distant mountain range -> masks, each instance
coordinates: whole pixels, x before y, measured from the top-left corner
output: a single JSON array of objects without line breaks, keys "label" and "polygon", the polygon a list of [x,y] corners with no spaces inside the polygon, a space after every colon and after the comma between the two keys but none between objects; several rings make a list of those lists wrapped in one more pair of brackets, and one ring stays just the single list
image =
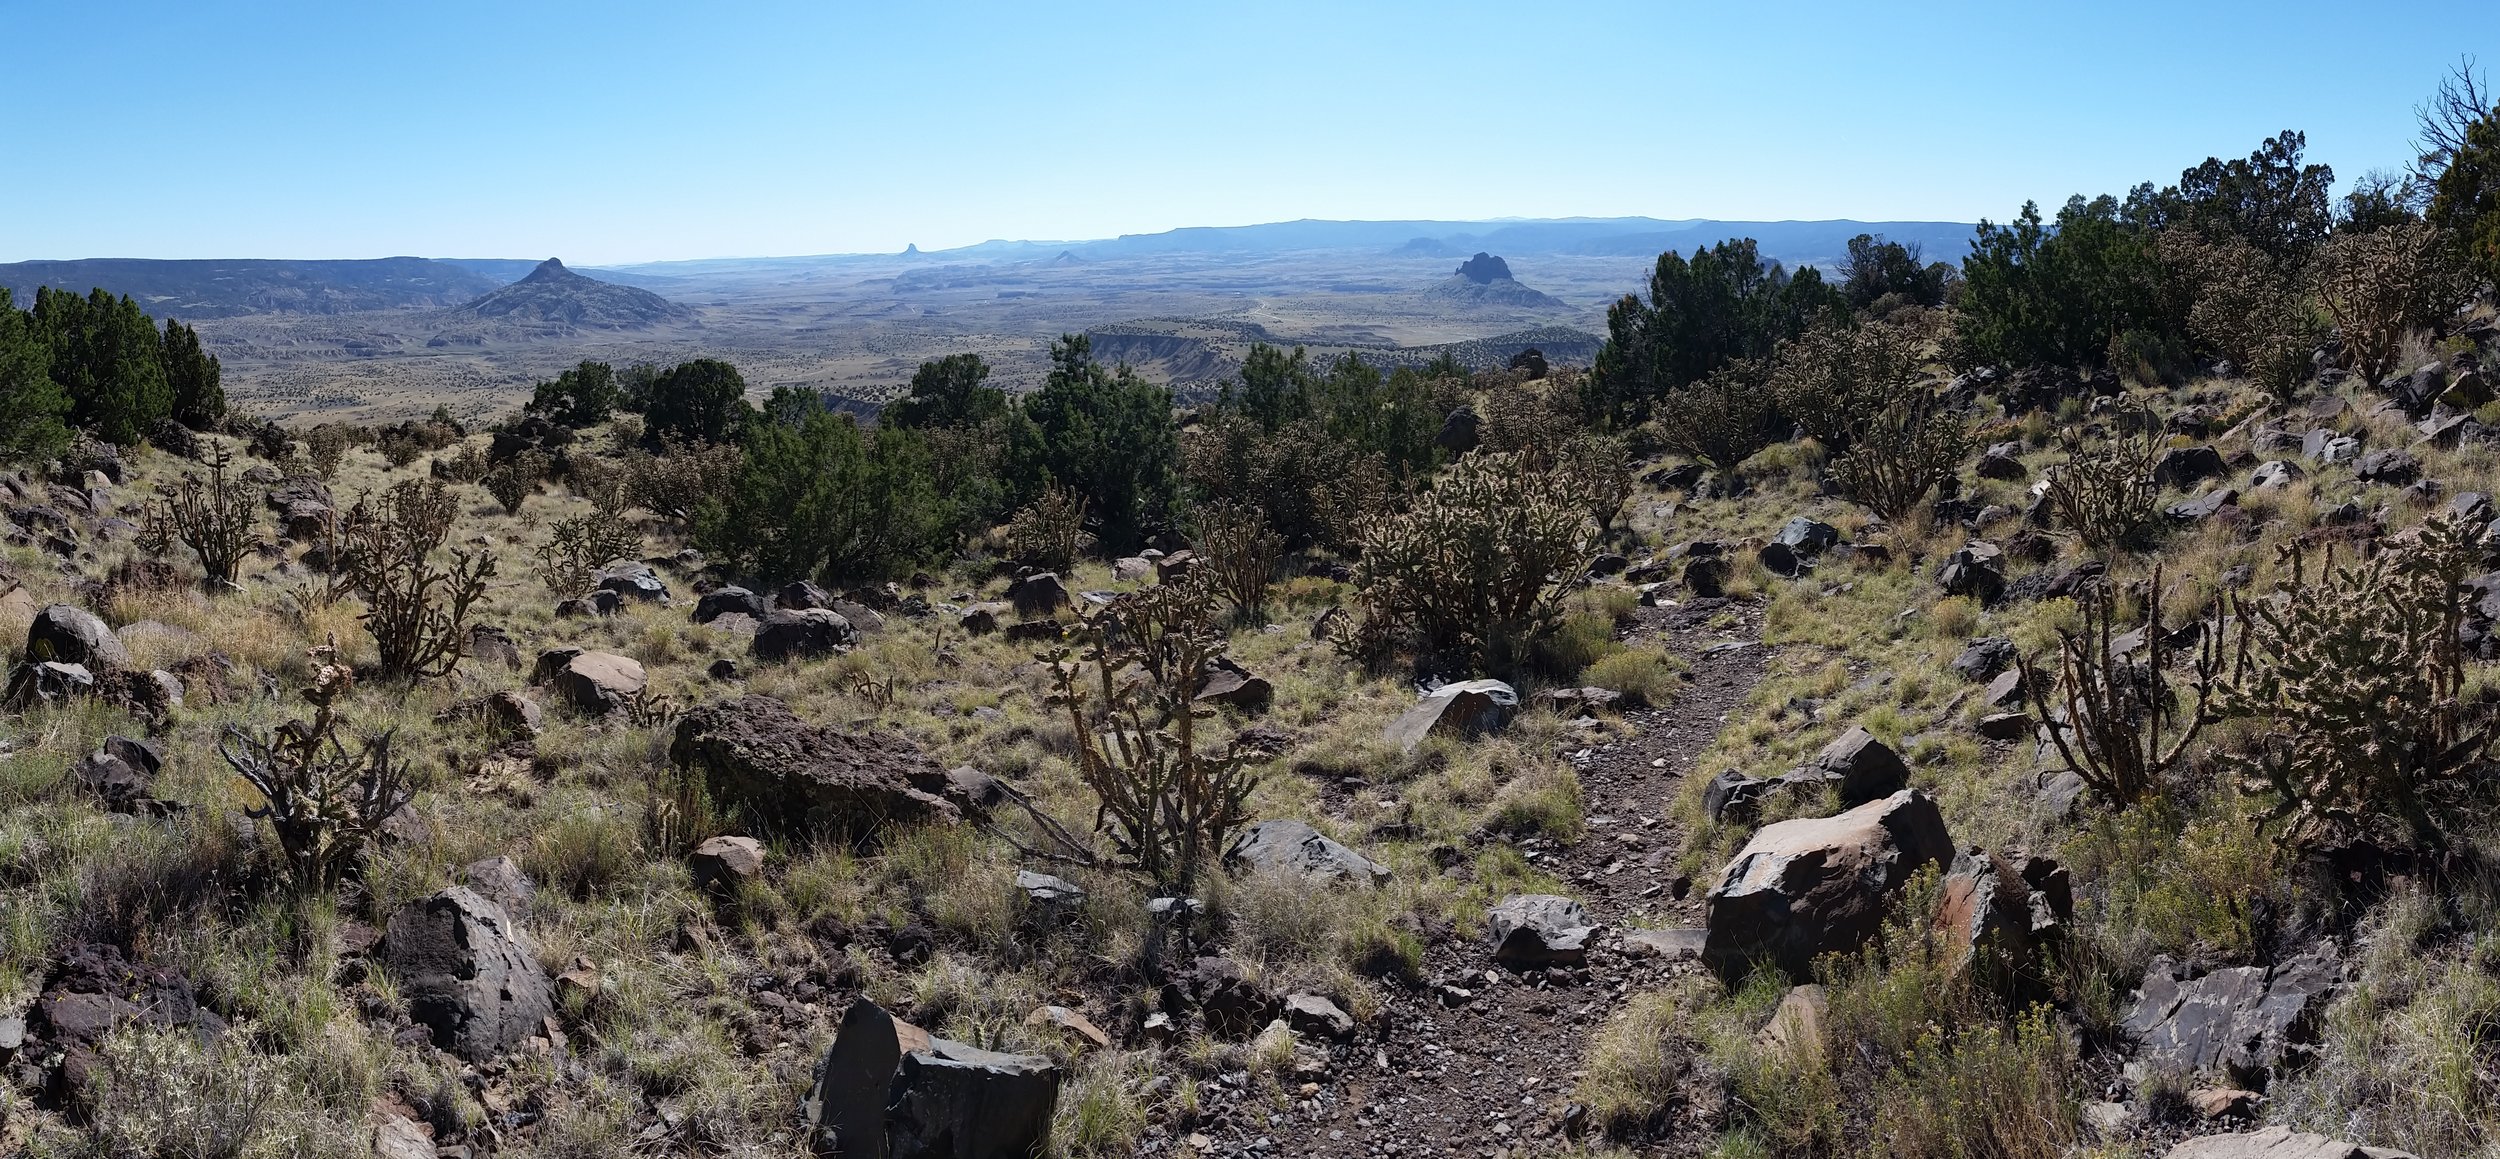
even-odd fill
[{"label": "distant mountain range", "polygon": [[[1837,264],[1850,237],[1866,232],[1922,247],[1931,259],[1959,260],[1974,229],[1967,223],[1925,222],[1667,220],[1630,217],[1473,221],[1297,221],[1233,227],[1195,227],[1091,241],[991,241],[944,251],[641,263],[594,270],[600,284],[686,294],[696,289],[828,268],[880,267],[934,273],[954,262],[1031,263],[1038,268],[1066,268],[1161,257],[1231,258],[1267,254],[1332,253],[1393,259],[1461,257],[1482,251],[1510,256],[1649,257],[1668,250],[1686,252],[1737,236],[1756,239],[1764,256],[1791,266]],[[336,261],[95,259],[0,264],[0,283],[24,302],[43,284],[82,292],[95,287],[131,295],[158,316],[198,319],[272,313],[319,314],[462,307],[515,281],[526,283],[542,263],[524,259],[393,258]],[[648,315],[651,303],[612,296],[609,305],[587,307],[575,325],[614,325],[597,318]],[[510,299],[517,317],[554,322],[566,308],[519,304],[538,295],[535,290]],[[897,291],[922,288],[924,279],[897,277]],[[947,285],[956,275],[938,275],[934,284]]]},{"label": "distant mountain range", "polygon": [[134,297],[151,315],[192,320],[264,313],[330,314],[391,309],[450,307],[468,302],[508,281],[455,263],[410,257],[363,260],[309,261],[243,259],[221,260],[91,259],[0,264],[0,281],[23,307],[43,285],[83,293],[98,287]]}]

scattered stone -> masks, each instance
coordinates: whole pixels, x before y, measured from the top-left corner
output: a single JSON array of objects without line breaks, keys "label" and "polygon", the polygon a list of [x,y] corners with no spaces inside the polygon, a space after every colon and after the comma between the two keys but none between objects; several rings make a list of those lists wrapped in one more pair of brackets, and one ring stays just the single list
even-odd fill
[{"label": "scattered stone", "polygon": [[516,920],[526,918],[535,903],[536,887],[517,862],[507,856],[498,855],[473,862],[463,869],[463,877],[468,889],[501,907],[506,915]]},{"label": "scattered stone", "polygon": [[739,835],[714,836],[699,844],[690,854],[688,863],[693,879],[699,888],[732,893],[740,883],[760,877],[766,861],[766,852],[762,844],[753,838]]},{"label": "scattered stone", "polygon": [[641,663],[623,656],[562,646],[542,653],[535,662],[534,682],[550,686],[567,702],[582,712],[603,713],[620,710],[640,696],[647,684]]},{"label": "scattered stone", "polygon": [[1236,872],[1259,872],[1305,877],[1335,883],[1374,885],[1386,883],[1391,874],[1390,869],[1323,835],[1306,823],[1294,820],[1271,820],[1252,823],[1241,832],[1224,855],[1224,865]]},{"label": "scattered stone", "polygon": [[1829,1003],[1827,989],[1819,984],[1810,983],[1790,987],[1756,1040],[1767,1049],[1801,1061],[1820,1056],[1824,1047],[1824,1024],[1827,1020]]},{"label": "scattered stone", "polygon": [[859,1159],[1016,1159],[1040,1152],[1047,1137],[1061,1078],[1060,1069],[1041,1056],[991,1052],[943,1039],[895,1019],[864,997],[853,1001],[820,1067],[819,1077],[803,1109],[818,1150]]},{"label": "scattered stone", "polygon": [[1251,982],[1246,971],[1239,964],[1227,958],[1210,956],[1196,959],[1187,976],[1189,992],[1197,1002],[1210,1032],[1221,1038],[1238,1038],[1249,1035],[1278,1017],[1281,1009],[1274,997]]},{"label": "scattered stone", "polygon": [[1429,734],[1446,733],[1470,736],[1499,730],[1508,723],[1520,700],[1511,685],[1491,678],[1450,683],[1426,695],[1419,704],[1396,719],[1384,731],[1384,739],[1411,753]]},{"label": "scattered stone", "polygon": [[530,1036],[541,1035],[554,1009],[549,981],[503,908],[468,888],[454,887],[402,906],[389,921],[384,941],[388,969],[409,1006],[411,1020],[428,1028],[435,1046],[471,1062],[485,1062],[508,1051]]},{"label": "scattered stone", "polygon": [[1142,581],[1153,573],[1153,563],[1139,556],[1129,556],[1115,561],[1113,565],[1113,577],[1116,583],[1133,583]]},{"label": "scattered stone", "polygon": [[682,768],[703,770],[712,799],[769,830],[798,833],[826,827],[855,837],[892,822],[956,820],[959,811],[942,796],[948,784],[945,772],[905,735],[885,730],[846,731],[812,726],[796,718],[785,703],[771,696],[751,696],[701,705],[679,718],[669,756]]},{"label": "scattered stone", "polygon": [[471,720],[480,721],[501,734],[517,737],[535,737],[543,730],[543,712],[536,702],[517,692],[505,690],[456,702],[435,717],[437,723]]},{"label": "scattered stone", "polygon": [[998,631],[997,609],[989,605],[977,605],[965,610],[958,619],[958,627],[969,635],[978,636],[989,634]]},{"label": "scattered stone", "polygon": [[1755,961],[1769,959],[1795,977],[1809,977],[1813,959],[1824,952],[1854,952],[1879,930],[1896,891],[1919,868],[1947,863],[1955,851],[1934,801],[1918,790],[1906,789],[1833,817],[1784,821],[1760,829],[1730,863],[1707,897],[1709,927],[1704,959],[1724,977],[1742,977]]},{"label": "scattered stone", "polygon": [[2021,448],[2019,442],[2007,442],[1991,446],[1976,464],[1975,472],[1981,478],[2003,481],[2020,481],[2028,476],[2028,471],[2019,458]]},{"label": "scattered stone", "polygon": [[2172,519],[2184,522],[2194,522],[2212,519],[2227,509],[2232,509],[2240,495],[2235,488],[2221,487],[2165,509],[2165,514]]},{"label": "scattered stone", "polygon": [[1799,515],[1788,520],[1774,538],[1773,542],[1792,549],[1800,556],[1813,557],[1841,541],[1841,534],[1836,527]]},{"label": "scattered stone", "polygon": [[2031,734],[2032,726],[2029,714],[2024,712],[1998,712],[1985,715],[1977,722],[1976,729],[1984,739],[1999,741],[2018,741]]},{"label": "scattered stone", "polygon": [[1584,965],[1588,942],[1596,931],[1596,923],[1578,901],[1555,895],[1516,895],[1505,898],[1488,913],[1487,920],[1497,962],[1515,969]]}]

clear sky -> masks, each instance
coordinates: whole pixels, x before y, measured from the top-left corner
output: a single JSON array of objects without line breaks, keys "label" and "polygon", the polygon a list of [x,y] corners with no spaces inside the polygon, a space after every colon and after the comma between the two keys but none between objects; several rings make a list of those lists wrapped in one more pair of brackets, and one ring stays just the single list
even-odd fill
[{"label": "clear sky", "polygon": [[2175,174],[2208,154],[2246,155],[2265,134],[2297,127],[2343,179],[2408,159],[2413,107],[2462,52],[2500,67],[2500,8],[2473,2],[1943,4],[1673,3],[1001,3],[262,2],[124,3],[0,1],[0,258],[558,256],[577,263],[942,248],[992,238],[1066,239],[1300,218],[1611,216],[1972,220]]}]

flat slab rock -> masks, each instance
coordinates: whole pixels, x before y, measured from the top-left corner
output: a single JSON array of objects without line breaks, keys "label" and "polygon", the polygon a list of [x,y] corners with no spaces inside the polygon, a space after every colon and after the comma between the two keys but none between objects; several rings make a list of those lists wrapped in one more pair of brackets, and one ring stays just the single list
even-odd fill
[{"label": "flat slab rock", "polygon": [[1392,873],[1389,868],[1320,833],[1307,823],[1291,820],[1258,821],[1244,829],[1224,855],[1225,866],[1239,872],[1266,872],[1368,886],[1386,883]]},{"label": "flat slab rock", "polygon": [[2258,1131],[2207,1136],[2185,1140],[2168,1150],[2164,1159],[2419,1159],[2413,1154],[2399,1149],[2363,1146],[2275,1125]]},{"label": "flat slab rock", "polygon": [[2316,1016],[2341,983],[2340,967],[2334,958],[2320,951],[2269,968],[2252,966],[2223,969],[2190,979],[2167,956],[2154,959],[2122,1028],[2142,1045],[2139,1060],[2154,1068],[2180,1073],[2220,1069],[2250,1084],[2262,1084],[2269,1072],[2304,1050]]},{"label": "flat slab rock", "polygon": [[1498,680],[1484,679],[1451,683],[1435,690],[1384,729],[1384,738],[1409,753],[1428,736],[1438,733],[1473,735],[1496,730],[1506,724],[1519,705],[1519,697],[1511,685]]}]

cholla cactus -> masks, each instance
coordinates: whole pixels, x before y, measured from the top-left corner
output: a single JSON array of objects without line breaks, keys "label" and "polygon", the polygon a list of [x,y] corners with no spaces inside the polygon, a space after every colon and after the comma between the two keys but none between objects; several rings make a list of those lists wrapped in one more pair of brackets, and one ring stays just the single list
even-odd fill
[{"label": "cholla cactus", "polygon": [[1832,481],[1844,495],[1890,522],[1899,522],[1914,513],[1929,493],[1954,476],[1973,446],[1968,422],[1928,391],[1917,391],[1884,407],[1872,420],[1858,430],[1852,448],[1831,466]]},{"label": "cholla cactus", "polygon": [[1055,485],[1046,485],[1034,503],[1014,514],[1007,535],[1009,555],[1018,562],[1047,571],[1066,572],[1081,554],[1091,538],[1083,529],[1087,503],[1083,493]]},{"label": "cholla cactus", "polygon": [[2456,259],[2453,247],[2434,225],[2419,221],[2390,225],[2369,232],[2336,234],[2321,251],[2314,271],[2318,296],[2338,327],[2345,366],[2373,387],[2379,385],[2401,357],[2404,339],[2411,331],[2434,323],[2457,307],[2471,292],[2471,279]]},{"label": "cholla cactus", "polygon": [[270,821],[298,888],[308,890],[335,883],[367,843],[380,833],[386,819],[409,802],[414,793],[406,785],[407,764],[392,760],[390,732],[363,742],[353,754],[338,740],[338,703],[355,685],[353,670],[339,661],[335,641],[309,650],[318,665],[304,696],[316,709],[310,721],[292,721],[267,734],[228,725],[219,743],[220,756],[262,796],[264,804],[246,811],[250,817]]},{"label": "cholla cactus", "polygon": [[[2075,599],[2083,622],[2077,631],[2060,631],[2059,665],[2053,683],[2035,669],[2029,657],[2016,655],[2027,695],[2062,762],[2102,798],[2123,809],[2153,795],[2205,725],[2215,718],[2215,697],[2224,666],[2224,636],[2232,614],[2220,598],[2193,627],[2174,634],[2162,623],[2162,572],[2157,566],[2151,577],[2141,622],[2127,634],[2116,631],[2120,618],[2118,598],[2107,583],[2090,584]],[[2192,648],[2186,700],[2171,687],[2171,669],[2181,642]],[[2116,646],[2122,634],[2139,635],[2140,646],[2121,650]]]},{"label": "cholla cactus", "polygon": [[2295,846],[2333,835],[2365,836],[2393,821],[2426,851],[2444,852],[2467,772],[2488,756],[2497,735],[2491,705],[2468,701],[2459,630],[2467,597],[2461,582],[2477,568],[2484,549],[2482,529],[2462,520],[2444,517],[2422,527],[2415,540],[2365,563],[2338,566],[2330,554],[2313,579],[2297,546],[2289,552],[2290,575],[2271,600],[2248,602],[2242,673],[2222,701],[2225,712],[2264,720],[2253,749],[2237,759],[2251,789],[2277,799],[2267,819],[2284,824],[2279,838]]},{"label": "cholla cactus", "polygon": [[1261,614],[1266,592],[1280,566],[1284,543],[1283,537],[1270,529],[1258,511],[1242,507],[1218,504],[1203,511],[1199,549],[1218,587],[1242,616],[1255,618]]},{"label": "cholla cactus", "polygon": [[2136,434],[2120,433],[2108,442],[2093,446],[2070,440],[2067,461],[2050,469],[2045,496],[2056,519],[2092,549],[2103,552],[2137,543],[2157,520],[2159,487],[2151,471],[2160,448],[2158,420],[2147,410],[2135,415]]},{"label": "cholla cactus", "polygon": [[1367,530],[1356,582],[1367,623],[1400,628],[1432,649],[1462,652],[1478,663],[1500,668],[1523,658],[1528,647],[1560,625],[1564,595],[1579,583],[1596,546],[1596,531],[1580,491],[1566,471],[1530,469],[1518,454],[1475,453],[1462,458],[1435,487],[1417,498],[1409,512],[1376,520]]},{"label": "cholla cactus", "polygon": [[187,474],[179,484],[162,488],[162,497],[148,504],[138,541],[143,550],[162,555],[177,541],[193,551],[211,583],[232,583],[244,557],[257,543],[258,501],[252,489],[226,474],[233,458],[222,445],[212,444],[206,457],[207,475]]}]

